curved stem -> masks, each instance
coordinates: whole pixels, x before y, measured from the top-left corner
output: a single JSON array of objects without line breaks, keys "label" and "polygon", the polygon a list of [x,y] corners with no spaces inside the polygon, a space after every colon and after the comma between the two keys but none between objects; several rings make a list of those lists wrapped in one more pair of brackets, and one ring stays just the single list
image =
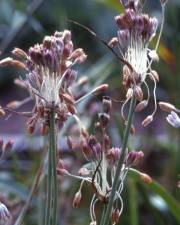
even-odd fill
[{"label": "curved stem", "polygon": [[132,98],[128,115],[128,119],[124,135],[123,140],[122,146],[122,150],[118,163],[117,167],[113,184],[111,193],[107,207],[106,212],[104,218],[101,218],[101,222],[100,224],[104,225],[108,225],[109,223],[111,213],[113,205],[113,202],[115,197],[116,191],[118,187],[119,179],[120,172],[125,158],[126,149],[128,141],[129,133],[130,135],[130,130],[132,122],[136,100],[134,94]]}]

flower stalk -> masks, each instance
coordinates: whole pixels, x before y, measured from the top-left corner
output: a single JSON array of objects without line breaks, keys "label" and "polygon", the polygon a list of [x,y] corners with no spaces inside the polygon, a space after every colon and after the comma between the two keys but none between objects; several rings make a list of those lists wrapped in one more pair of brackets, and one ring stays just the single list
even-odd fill
[{"label": "flower stalk", "polygon": [[122,151],[119,159],[116,171],[112,188],[110,197],[108,202],[107,207],[105,214],[105,216],[101,218],[101,220],[100,225],[108,225],[109,223],[110,218],[112,210],[114,200],[115,196],[119,183],[119,176],[125,159],[126,151],[128,140],[130,134],[130,130],[132,123],[133,116],[136,102],[136,99],[134,95],[133,96],[131,99],[130,107],[129,110],[127,123],[123,139],[122,147]]},{"label": "flower stalk", "polygon": [[49,142],[50,148],[49,146],[48,163],[48,175],[47,182],[48,180],[47,188],[48,192],[47,193],[47,197],[46,214],[45,225],[51,225],[49,224],[57,225],[57,220],[58,220],[57,216],[58,212],[58,191],[57,174],[56,170],[57,160],[56,138],[55,119],[55,113],[53,107],[50,112],[50,116],[49,125],[50,129],[49,130]]}]

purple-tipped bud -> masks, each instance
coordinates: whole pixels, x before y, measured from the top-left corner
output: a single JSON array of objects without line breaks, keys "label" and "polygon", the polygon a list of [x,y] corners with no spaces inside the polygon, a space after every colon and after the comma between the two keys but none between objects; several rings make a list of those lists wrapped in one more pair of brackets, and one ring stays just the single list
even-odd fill
[{"label": "purple-tipped bud", "polygon": [[142,158],[143,158],[144,154],[142,151],[137,151],[139,152],[135,151],[132,151],[128,154],[127,159],[127,165],[137,165]]},{"label": "purple-tipped bud", "polygon": [[57,171],[58,175],[63,175],[68,173],[68,172],[65,168],[64,161],[61,159],[59,159],[57,166]]},{"label": "purple-tipped bud", "polygon": [[134,22],[135,28],[136,30],[141,32],[143,30],[144,26],[144,21],[143,17],[138,15],[137,17],[136,15]]},{"label": "purple-tipped bud", "polygon": [[5,154],[9,153],[12,149],[14,142],[11,140],[9,140],[5,145],[3,150]]},{"label": "purple-tipped bud", "polygon": [[106,156],[108,161],[110,165],[115,166],[118,161],[118,160],[120,156],[121,150],[118,148],[111,148],[108,152]]},{"label": "purple-tipped bud", "polygon": [[79,205],[82,198],[82,195],[80,190],[77,192],[76,193],[74,197],[73,203],[73,207],[77,208]]},{"label": "purple-tipped bud", "polygon": [[92,134],[89,138],[88,143],[91,148],[95,145],[97,144],[97,140],[95,136],[93,135]]},{"label": "purple-tipped bud", "polygon": [[155,35],[158,25],[158,21],[154,16],[153,18],[149,18],[149,25],[148,29],[149,39],[151,40]]},{"label": "purple-tipped bud", "polygon": [[98,117],[99,116],[100,125],[101,123],[102,127],[106,127],[108,124],[110,120],[110,116],[106,113],[99,113]]},{"label": "purple-tipped bud", "polygon": [[111,110],[112,105],[112,101],[111,101],[110,97],[106,96],[107,97],[103,97],[103,111],[108,114]]},{"label": "purple-tipped bud", "polygon": [[128,9],[130,8],[126,9],[125,14],[125,21],[130,25],[134,25],[134,20],[135,22],[136,15],[133,9]]},{"label": "purple-tipped bud", "polygon": [[123,49],[126,49],[130,42],[130,35],[129,30],[125,29],[127,30],[119,30],[118,33],[118,39],[119,43]]}]

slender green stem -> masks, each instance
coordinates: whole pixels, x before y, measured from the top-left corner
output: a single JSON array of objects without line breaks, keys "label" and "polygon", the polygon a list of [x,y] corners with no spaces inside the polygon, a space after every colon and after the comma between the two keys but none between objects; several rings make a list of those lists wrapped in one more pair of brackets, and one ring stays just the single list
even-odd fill
[{"label": "slender green stem", "polygon": [[57,162],[57,151],[56,146],[57,148],[56,141],[56,137],[55,122],[54,111],[51,112],[50,123],[50,142],[52,158],[51,157],[52,163],[52,179],[53,193],[53,200],[52,198],[53,203],[52,210],[53,210],[52,215],[52,225],[57,225],[58,206],[58,191],[57,174],[56,168]]},{"label": "slender green stem", "polygon": [[125,158],[126,149],[128,141],[129,133],[130,135],[130,130],[132,122],[133,115],[134,113],[134,109],[136,101],[135,97],[133,96],[131,100],[127,123],[123,139],[122,146],[122,150],[118,163],[117,167],[113,184],[111,193],[107,207],[107,209],[104,218],[101,218],[101,222],[100,224],[104,225],[108,225],[109,223],[111,213],[113,205],[113,203],[115,196],[116,191],[118,187],[119,179],[120,172]]},{"label": "slender green stem", "polygon": [[47,196],[47,201],[46,212],[45,225],[57,225],[58,205],[58,189],[57,174],[56,170],[57,158],[56,139],[55,120],[55,114],[53,108],[50,113],[50,122],[49,139],[49,143],[50,149],[49,147],[48,162],[48,173]]},{"label": "slender green stem", "polygon": [[[48,167],[47,188],[47,199],[46,208],[45,221],[45,225],[50,225],[51,217],[52,201],[52,167],[51,152],[51,143],[50,146],[48,154]],[[51,129],[50,132],[51,134]],[[50,137],[50,134],[49,135]],[[50,139],[51,141],[51,138]]]}]

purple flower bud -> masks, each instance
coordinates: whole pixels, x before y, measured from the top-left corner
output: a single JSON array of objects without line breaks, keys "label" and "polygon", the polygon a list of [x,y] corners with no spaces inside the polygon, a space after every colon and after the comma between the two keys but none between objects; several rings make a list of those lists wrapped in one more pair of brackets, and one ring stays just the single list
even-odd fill
[{"label": "purple flower bud", "polygon": [[108,152],[106,156],[108,161],[110,165],[115,166],[117,163],[121,153],[121,149],[117,148],[111,148]]},{"label": "purple flower bud", "polygon": [[167,119],[168,123],[172,125],[172,126],[176,128],[180,128],[180,119],[178,115],[173,111],[172,110],[171,114],[168,115],[166,119]]},{"label": "purple flower bud", "polygon": [[136,16],[134,21],[135,27],[136,30],[141,31],[143,30],[144,26],[144,22],[143,17],[138,15],[139,16]]},{"label": "purple flower bud", "polygon": [[128,9],[130,8],[126,9],[125,14],[126,21],[130,22],[128,23],[132,25],[134,24],[134,21],[136,17],[136,15],[133,9]]},{"label": "purple flower bud", "polygon": [[93,135],[92,134],[89,138],[88,143],[91,148],[93,148],[93,145],[94,147],[97,143],[97,140],[95,136]]},{"label": "purple flower bud", "polygon": [[144,155],[145,154],[141,151],[136,152],[138,151],[132,151],[128,154],[127,159],[127,163],[128,167],[130,165],[137,165],[137,164],[139,161]]},{"label": "purple flower bud", "polygon": [[127,30],[118,30],[118,39],[119,43],[123,49],[126,49],[130,42],[130,35],[129,30],[125,29]]},{"label": "purple flower bud", "polygon": [[158,25],[158,21],[154,16],[153,18],[149,18],[149,24],[148,29],[149,39],[152,39],[155,35]]},{"label": "purple flower bud", "polygon": [[97,144],[93,146],[92,151],[93,149],[94,158],[98,160],[100,159],[101,155],[101,150],[102,152],[101,148],[101,144],[99,143],[97,143]]}]

